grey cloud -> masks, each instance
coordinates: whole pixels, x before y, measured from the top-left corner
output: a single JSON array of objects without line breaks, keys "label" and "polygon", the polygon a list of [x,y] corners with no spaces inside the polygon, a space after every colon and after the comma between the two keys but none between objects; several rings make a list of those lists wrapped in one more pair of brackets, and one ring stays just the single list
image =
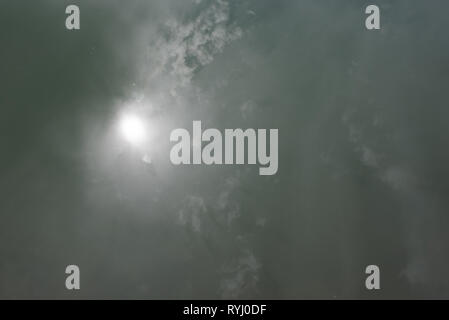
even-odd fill
[{"label": "grey cloud", "polygon": [[162,36],[154,43],[155,52],[155,56],[150,56],[154,63],[159,66],[154,73],[155,76],[162,73],[167,72],[172,75],[180,86],[188,84],[196,71],[201,67],[211,63],[215,55],[223,51],[226,45],[242,36],[242,30],[237,26],[230,22],[230,14],[229,3],[224,0],[217,0],[209,3],[205,9],[200,10],[196,17],[190,21],[184,22],[180,22],[176,19],[171,19],[165,23],[163,30],[166,36]]},{"label": "grey cloud", "polygon": [[224,266],[221,271],[224,277],[224,278],[221,282],[220,289],[222,299],[236,299],[254,296],[256,296],[258,292],[259,272],[261,265],[252,252],[245,250],[236,260]]},{"label": "grey cloud", "polygon": [[183,206],[178,213],[178,220],[180,224],[192,229],[195,232],[202,232],[202,217],[207,213],[207,209],[203,198],[196,196],[188,196],[185,200]]}]

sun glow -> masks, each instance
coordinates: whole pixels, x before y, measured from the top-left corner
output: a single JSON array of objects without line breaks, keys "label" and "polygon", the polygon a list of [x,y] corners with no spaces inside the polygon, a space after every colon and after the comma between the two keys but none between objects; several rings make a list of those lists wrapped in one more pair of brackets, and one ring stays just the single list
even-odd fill
[{"label": "sun glow", "polygon": [[134,146],[138,146],[142,145],[145,141],[147,137],[147,129],[143,120],[138,116],[134,114],[126,114],[121,117],[120,122],[120,130],[125,140]]}]

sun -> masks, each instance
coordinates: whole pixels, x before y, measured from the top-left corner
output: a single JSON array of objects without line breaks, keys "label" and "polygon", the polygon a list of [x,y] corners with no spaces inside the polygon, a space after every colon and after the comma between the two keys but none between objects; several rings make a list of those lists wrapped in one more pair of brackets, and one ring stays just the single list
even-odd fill
[{"label": "sun", "polygon": [[144,121],[138,116],[134,114],[123,114],[120,120],[120,130],[122,135],[124,139],[134,146],[138,146],[142,145],[145,141],[147,137],[147,130]]}]

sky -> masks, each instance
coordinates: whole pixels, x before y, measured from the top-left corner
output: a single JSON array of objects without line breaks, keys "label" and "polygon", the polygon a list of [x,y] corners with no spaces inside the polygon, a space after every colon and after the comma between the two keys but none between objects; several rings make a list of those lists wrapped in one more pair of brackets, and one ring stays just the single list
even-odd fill
[{"label": "sky", "polygon": [[[448,121],[449,57],[447,1],[270,0],[72,0],[0,0],[0,178],[0,298],[11,299],[380,299],[449,298],[449,218]],[[255,165],[173,165],[170,161],[170,132],[177,128],[191,129],[192,121],[200,120],[205,128],[279,128],[279,169],[275,175],[261,176]],[[132,148],[117,132],[121,114],[130,110],[139,112],[152,132],[144,148]],[[81,269],[81,290],[71,291],[65,289],[65,266],[73,264]],[[381,30],[365,29],[365,7],[373,3],[381,9]],[[81,30],[65,29],[65,7],[72,3],[80,7]],[[381,290],[365,289],[365,267],[373,264],[380,267]]]}]

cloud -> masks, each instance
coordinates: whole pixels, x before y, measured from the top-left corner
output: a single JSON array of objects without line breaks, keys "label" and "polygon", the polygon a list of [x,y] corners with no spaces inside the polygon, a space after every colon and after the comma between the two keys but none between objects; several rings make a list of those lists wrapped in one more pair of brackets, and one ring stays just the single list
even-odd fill
[{"label": "cloud", "polygon": [[231,196],[234,191],[239,187],[240,181],[238,177],[233,176],[229,177],[225,180],[225,184],[223,188],[220,192],[217,200],[215,204],[215,207],[219,215],[220,215],[219,220],[228,227],[239,217],[240,213],[240,207],[238,202],[232,200]]},{"label": "cloud", "polygon": [[403,168],[394,166],[390,166],[384,170],[381,174],[381,180],[383,181],[393,188],[393,189],[405,191],[415,184],[415,179],[412,174],[407,171]]},{"label": "cloud", "polygon": [[246,120],[253,116],[254,113],[257,108],[257,104],[253,101],[252,100],[248,100],[240,107],[240,111],[243,119]]},{"label": "cloud", "polygon": [[199,12],[193,20],[185,22],[180,22],[174,18],[169,19],[162,28],[162,33],[156,42],[154,46],[156,50],[151,58],[157,67],[153,75],[159,75],[162,73],[169,73],[176,81],[178,85],[183,86],[187,85],[191,80],[195,72],[201,67],[211,63],[215,55],[221,53],[227,44],[241,37],[243,32],[239,27],[230,22],[230,6],[228,2],[223,0],[219,0],[210,3],[205,9]]},{"label": "cloud", "polygon": [[[398,148],[398,141],[391,138],[403,135],[403,128],[395,126],[390,127],[391,133],[387,133],[379,115],[372,114],[365,118],[366,122],[358,121],[362,112],[351,111],[345,113],[342,120],[347,129],[348,139],[361,163],[366,167],[372,169],[376,178],[389,188],[391,195],[398,203],[400,209],[398,213],[401,221],[401,234],[406,252],[406,259],[403,263],[403,267],[399,272],[399,276],[404,278],[415,292],[424,292],[428,295],[447,296],[449,289],[449,281],[442,279],[439,275],[444,273],[448,262],[447,255],[448,249],[446,231],[442,229],[440,223],[445,215],[444,205],[438,198],[438,194],[425,186],[425,176],[411,166],[408,161],[398,160],[391,153],[386,153],[388,157],[373,149],[385,150]],[[379,142],[378,137],[390,137]]]},{"label": "cloud", "polygon": [[238,259],[225,266],[222,270],[222,272],[225,276],[221,283],[220,288],[221,295],[223,299],[234,299],[254,296],[257,292],[257,286],[259,282],[259,271],[261,267],[260,263],[252,252],[246,249]]},{"label": "cloud", "polygon": [[[232,199],[232,193],[237,189],[240,184],[239,178],[235,176],[232,176],[225,179],[224,186],[207,201],[204,197],[197,195],[188,195],[181,204],[181,208],[178,212],[178,222],[182,225],[192,229],[195,233],[204,232],[205,225],[213,226],[209,225],[214,221],[221,227],[230,228],[232,224],[240,216],[240,206],[238,202]],[[213,214],[216,216],[211,220]],[[209,208],[213,210],[208,210]]]},{"label": "cloud", "polygon": [[206,214],[207,210],[204,199],[200,197],[191,195],[186,197],[185,201],[183,206],[178,213],[178,222],[182,225],[187,226],[197,233],[201,232],[202,228],[202,215]]}]

